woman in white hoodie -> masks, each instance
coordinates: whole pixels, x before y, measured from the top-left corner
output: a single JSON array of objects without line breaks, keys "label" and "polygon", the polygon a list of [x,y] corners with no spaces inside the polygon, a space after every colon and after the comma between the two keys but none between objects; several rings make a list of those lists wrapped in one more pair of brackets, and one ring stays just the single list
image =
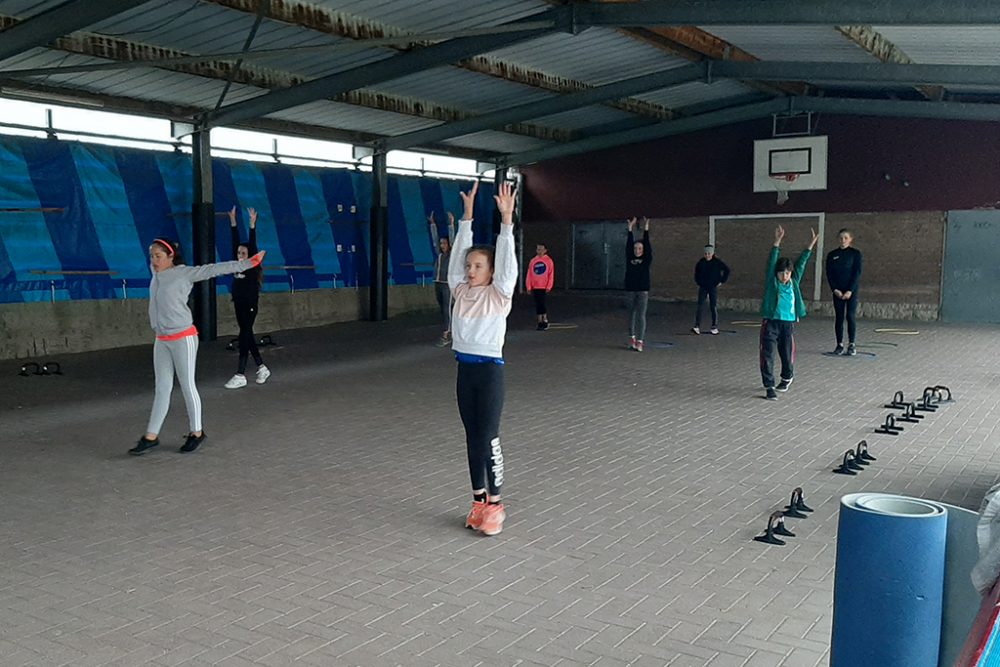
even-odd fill
[{"label": "woman in white hoodie", "polygon": [[504,183],[495,198],[502,219],[495,249],[491,246],[473,245],[472,221],[475,197],[478,189],[477,181],[468,193],[462,192],[464,212],[450,257],[448,277],[454,300],[452,315],[452,346],[458,362],[457,387],[458,406],[466,433],[468,458],[473,491],[473,504],[465,525],[486,535],[495,535],[501,532],[506,515],[500,496],[504,475],[504,464],[499,435],[499,428],[504,399],[503,364],[502,352],[506,329],[506,319],[511,309],[512,299],[518,276],[513,234],[514,188]]}]

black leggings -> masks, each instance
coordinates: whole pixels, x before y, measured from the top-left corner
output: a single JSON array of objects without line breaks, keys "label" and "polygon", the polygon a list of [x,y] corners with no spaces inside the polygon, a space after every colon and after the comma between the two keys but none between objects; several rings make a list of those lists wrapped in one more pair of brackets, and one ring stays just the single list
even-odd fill
[{"label": "black leggings", "polygon": [[236,319],[239,327],[239,357],[238,374],[245,374],[248,356],[252,355],[258,367],[264,364],[258,349],[253,327],[257,313],[257,304],[234,303]]},{"label": "black leggings", "polygon": [[499,428],[504,399],[503,365],[494,363],[474,363],[458,362],[457,397],[459,410],[466,432],[468,460],[473,491],[486,488],[491,496],[499,496],[504,478],[504,464],[499,435]]},{"label": "black leggings", "polygon": [[856,313],[858,302],[857,297],[852,294],[851,298],[847,300],[840,299],[835,296],[833,298],[836,319],[835,320],[835,331],[838,344],[843,343],[843,335],[845,316],[847,321],[849,343],[854,343],[856,339]]},{"label": "black leggings", "polygon": [[532,294],[534,299],[536,311],[536,315],[547,315],[546,298],[547,291],[544,289],[532,289]]}]

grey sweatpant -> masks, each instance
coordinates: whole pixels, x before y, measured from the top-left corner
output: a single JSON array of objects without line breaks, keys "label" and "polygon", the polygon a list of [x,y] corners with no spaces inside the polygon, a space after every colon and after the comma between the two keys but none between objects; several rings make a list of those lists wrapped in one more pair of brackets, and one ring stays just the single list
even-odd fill
[{"label": "grey sweatpant", "polygon": [[442,318],[442,322],[445,327],[445,331],[451,331],[451,312],[452,304],[451,291],[447,282],[439,282],[435,281],[434,285],[436,297],[438,302]]},{"label": "grey sweatpant", "polygon": [[646,325],[646,317],[649,294],[649,291],[628,291],[630,302],[629,327],[629,335],[634,336],[639,340],[644,340]]},{"label": "grey sweatpant", "polygon": [[190,432],[198,432],[202,430],[202,411],[201,400],[195,384],[196,361],[198,348],[198,336],[187,336],[180,339],[170,341],[156,340],[154,344],[153,357],[155,377],[155,397],[147,429],[148,433],[159,434],[169,408],[175,372],[184,397],[189,419]]}]

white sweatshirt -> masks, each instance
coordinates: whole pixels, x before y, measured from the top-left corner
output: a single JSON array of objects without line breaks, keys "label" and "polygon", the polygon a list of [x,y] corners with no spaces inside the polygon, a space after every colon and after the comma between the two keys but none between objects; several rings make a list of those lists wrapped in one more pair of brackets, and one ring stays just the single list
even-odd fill
[{"label": "white sweatshirt", "polygon": [[452,315],[452,349],[461,353],[501,359],[506,329],[506,319],[511,309],[512,299],[518,276],[512,225],[500,225],[501,230],[496,242],[493,281],[488,285],[473,288],[468,285],[465,266],[467,250],[473,245],[472,220],[461,220],[449,263],[448,279],[454,300]]}]

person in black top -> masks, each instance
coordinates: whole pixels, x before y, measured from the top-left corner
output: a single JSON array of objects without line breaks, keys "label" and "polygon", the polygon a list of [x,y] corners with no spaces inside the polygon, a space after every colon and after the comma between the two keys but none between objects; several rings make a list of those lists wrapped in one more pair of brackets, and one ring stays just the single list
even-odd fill
[{"label": "person in black top", "polygon": [[[856,355],[856,324],[855,317],[857,308],[859,280],[862,272],[862,253],[852,246],[854,235],[849,229],[844,228],[838,231],[839,247],[828,253],[826,260],[826,272],[829,285],[832,291],[835,314],[835,331],[837,342],[834,354]],[[843,331],[845,318],[848,326],[848,345],[845,351],[843,343]]]},{"label": "person in black top", "polygon": [[652,260],[652,250],[649,238],[650,219],[643,217],[644,231],[642,241],[635,241],[633,231],[637,221],[634,216],[628,220],[628,236],[625,250],[626,256],[625,288],[630,298],[629,333],[630,338],[628,348],[639,352],[643,352],[646,323],[646,316],[650,286],[650,267]]},{"label": "person in black top", "polygon": [[[245,374],[248,358],[251,354],[257,366],[256,384],[264,384],[272,372],[265,365],[258,349],[253,327],[257,315],[260,289],[263,281],[262,268],[258,266],[243,272],[234,274],[231,292],[237,321],[239,328],[239,354],[238,371],[224,386],[228,389],[242,388],[247,384]],[[244,259],[257,253],[256,233],[257,211],[253,208],[248,208],[249,220],[249,239],[247,243],[240,243],[236,217],[236,206],[229,211],[233,252],[236,259]]]},{"label": "person in black top", "polygon": [[718,327],[717,292],[719,286],[728,280],[730,269],[723,261],[715,256],[715,251],[713,245],[705,245],[704,250],[704,257],[697,262],[694,275],[695,281],[699,288],[695,320],[692,332],[697,335],[701,333],[700,327],[702,311],[707,296],[709,302],[712,321],[711,334],[716,336],[719,332]]}]

